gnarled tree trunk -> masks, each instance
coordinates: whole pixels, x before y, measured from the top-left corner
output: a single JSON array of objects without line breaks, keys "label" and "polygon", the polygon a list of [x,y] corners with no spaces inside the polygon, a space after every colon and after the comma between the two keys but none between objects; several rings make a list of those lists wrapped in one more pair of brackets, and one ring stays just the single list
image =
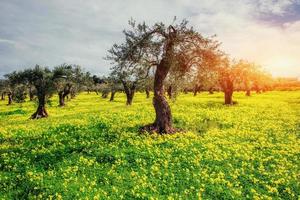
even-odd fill
[{"label": "gnarled tree trunk", "polygon": [[7,96],[8,94],[8,104],[6,105],[11,105],[13,100],[12,99],[12,92],[8,92]]},{"label": "gnarled tree trunk", "polygon": [[170,85],[167,90],[167,92],[169,99],[172,99],[172,94],[173,90],[172,92],[172,86]]},{"label": "gnarled tree trunk", "polygon": [[173,127],[172,116],[170,107],[164,95],[164,88],[163,84],[169,72],[171,65],[171,61],[174,54],[173,53],[174,42],[170,39],[166,44],[165,48],[165,52],[162,59],[156,68],[154,80],[154,91],[153,104],[155,109],[156,117],[154,123],[146,126],[141,129],[143,131],[149,131],[153,132],[153,131],[157,132],[161,134],[165,134],[177,132],[176,131]]},{"label": "gnarled tree trunk", "polygon": [[197,92],[198,94],[197,90],[194,89],[193,95],[196,96],[197,96]]},{"label": "gnarled tree trunk", "polygon": [[129,87],[127,83],[125,82],[127,81],[122,81],[122,82],[126,96],[126,105],[132,105],[132,101],[134,96],[136,87],[136,83],[134,83]]},{"label": "gnarled tree trunk", "polygon": [[126,93],[127,101],[126,100],[126,105],[132,105],[133,95],[134,97],[134,92],[129,92],[131,93]]},{"label": "gnarled tree trunk", "polygon": [[105,98],[103,99],[107,98],[109,93],[105,91],[106,92],[102,92],[102,98]]},{"label": "gnarled tree trunk", "polygon": [[183,94],[188,94],[188,89],[186,88],[184,88],[183,92],[185,93]]},{"label": "gnarled tree trunk", "polygon": [[200,93],[201,86],[197,85],[194,86],[193,95],[196,96],[199,91]]},{"label": "gnarled tree trunk", "polygon": [[46,102],[46,98],[45,95],[39,95],[38,98],[38,107],[35,113],[33,115],[32,113],[31,119],[38,119],[46,117],[48,117],[48,114],[45,107]]},{"label": "gnarled tree trunk", "polygon": [[146,126],[142,128],[142,131],[154,131],[162,134],[167,133],[171,133],[175,132],[175,130],[172,126],[172,119],[171,110],[169,105],[164,95],[164,92],[163,83],[170,69],[170,64],[165,60],[167,59],[162,59],[161,63],[158,65],[155,74],[154,87],[154,91],[153,104],[155,109],[156,117],[154,123]]},{"label": "gnarled tree trunk", "polygon": [[227,79],[225,85],[224,84],[225,88],[223,88],[225,101],[225,105],[232,105],[233,103],[232,99],[233,91],[234,87],[233,89],[233,81],[229,79]]},{"label": "gnarled tree trunk", "polygon": [[59,106],[63,107],[64,106],[65,106],[64,91],[63,93],[62,91],[58,93],[59,101]]},{"label": "gnarled tree trunk", "polygon": [[75,91],[71,91],[70,93],[71,95],[71,99],[73,99],[77,96],[76,95]]},{"label": "gnarled tree trunk", "polygon": [[149,97],[150,99],[150,91],[148,87],[145,89],[146,95],[147,100]]},{"label": "gnarled tree trunk", "polygon": [[116,91],[114,90],[111,91],[110,101],[114,101],[114,98]]},{"label": "gnarled tree trunk", "polygon": [[29,100],[32,101],[33,101],[34,96],[32,92],[30,92],[29,95]]},{"label": "gnarled tree trunk", "polygon": [[225,93],[225,104],[228,105],[232,105],[233,104],[232,97],[233,91],[225,91],[224,95]]},{"label": "gnarled tree trunk", "polygon": [[31,85],[29,88],[29,97],[30,101],[33,101],[34,96],[34,92],[32,90]]},{"label": "gnarled tree trunk", "polygon": [[246,91],[246,96],[251,96],[251,92],[248,88]]},{"label": "gnarled tree trunk", "polygon": [[59,102],[59,106],[63,107],[64,105],[65,107],[65,102],[66,96],[68,100],[68,96],[71,92],[71,86],[66,86],[63,90],[58,92]]}]

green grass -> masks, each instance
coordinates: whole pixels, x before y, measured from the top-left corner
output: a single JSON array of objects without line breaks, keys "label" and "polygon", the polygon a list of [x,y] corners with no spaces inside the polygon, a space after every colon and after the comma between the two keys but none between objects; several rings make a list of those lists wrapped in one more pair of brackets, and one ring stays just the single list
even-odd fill
[{"label": "green grass", "polygon": [[0,101],[0,199],[145,199],[235,199],[272,199],[300,199],[300,91],[292,92],[271,92],[245,97],[243,93],[235,93],[234,98],[239,104],[232,106],[223,106],[223,93],[210,94],[202,93],[195,97],[190,94],[179,96],[177,102],[171,102],[174,126],[187,131],[173,135],[139,134],[138,130],[140,126],[150,123],[154,120],[154,111],[151,99],[146,99],[144,94],[136,94],[132,106],[125,106],[125,95],[117,93],[114,103],[93,94],[81,94],[71,101],[67,101],[67,106],[63,108],[57,107],[57,97],[52,98],[48,107],[49,119],[29,120],[30,115],[35,111],[35,103],[31,102],[6,106],[6,101]]}]

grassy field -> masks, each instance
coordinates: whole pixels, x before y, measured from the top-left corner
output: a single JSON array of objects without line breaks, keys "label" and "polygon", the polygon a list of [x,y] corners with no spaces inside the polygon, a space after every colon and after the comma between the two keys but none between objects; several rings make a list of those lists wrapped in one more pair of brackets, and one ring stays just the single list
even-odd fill
[{"label": "grassy field", "polygon": [[244,93],[235,93],[234,98],[239,104],[232,106],[223,106],[223,93],[210,94],[202,93],[195,97],[190,94],[179,96],[176,102],[171,102],[174,125],[187,131],[172,135],[138,134],[139,127],[152,122],[155,117],[151,99],[146,99],[144,94],[136,94],[133,105],[129,107],[125,105],[125,95],[117,94],[114,103],[93,94],[81,94],[71,101],[63,108],[57,107],[57,98],[52,98],[48,106],[49,118],[38,120],[29,120],[30,115],[35,111],[35,103],[31,102],[6,106],[6,101],[0,101],[0,199],[147,199],[272,199],[300,199],[300,92],[271,92],[245,97]]}]

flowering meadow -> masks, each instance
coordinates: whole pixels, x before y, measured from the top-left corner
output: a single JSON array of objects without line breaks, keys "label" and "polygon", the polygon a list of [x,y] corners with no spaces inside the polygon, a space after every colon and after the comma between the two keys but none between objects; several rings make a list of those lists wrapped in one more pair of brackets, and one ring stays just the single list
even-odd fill
[{"label": "flowering meadow", "polygon": [[28,119],[37,107],[35,102],[16,103],[6,107],[6,101],[0,101],[0,199],[300,199],[300,92],[269,92],[246,97],[244,93],[234,93],[234,100],[239,102],[233,106],[223,106],[223,93],[207,94],[201,93],[195,97],[190,94],[180,94],[175,102],[171,101],[174,126],[183,131],[172,135],[139,134],[139,128],[154,121],[155,114],[151,99],[146,99],[145,94],[137,93],[131,106],[125,106],[125,95],[117,92],[114,103],[95,94],[82,93],[67,103],[65,107],[58,107],[57,97],[53,97],[47,106],[49,117],[37,120]]}]

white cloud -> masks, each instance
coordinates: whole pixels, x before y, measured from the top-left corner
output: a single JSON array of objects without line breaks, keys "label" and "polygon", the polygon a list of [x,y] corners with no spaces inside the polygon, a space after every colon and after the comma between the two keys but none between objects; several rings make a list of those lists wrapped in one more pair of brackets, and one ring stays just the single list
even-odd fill
[{"label": "white cloud", "polygon": [[0,37],[0,43],[5,43],[14,45],[15,43],[15,41],[6,39],[1,39]]},{"label": "white cloud", "polygon": [[[215,15],[201,14],[191,17],[191,22],[197,26],[208,34],[216,33],[219,40],[223,42],[222,46],[225,51],[235,58],[241,58],[250,60],[260,64],[274,75],[278,76],[282,75],[287,76],[300,76],[300,61],[299,57],[300,47],[300,20],[294,22],[286,23],[281,26],[275,26],[262,21],[260,21],[253,17],[252,13],[257,7],[253,4],[247,4],[242,11],[238,9],[241,5],[237,3],[236,5],[229,5],[233,8],[238,10],[237,12],[218,9],[219,10]],[[287,4],[274,5],[282,8]]]},{"label": "white cloud", "polygon": [[[94,73],[107,73],[109,69],[109,62],[102,60],[113,43],[123,41],[122,31],[127,25],[128,19],[132,17],[138,21],[145,21],[149,23],[160,21],[170,23],[175,15],[178,19],[187,18],[195,28],[205,35],[217,34],[219,39],[223,44],[223,48],[234,57],[252,60],[266,66],[276,74],[294,75],[299,72],[300,60],[299,62],[300,43],[299,21],[286,23],[281,26],[275,26],[263,21],[258,20],[258,15],[269,13],[282,16],[289,7],[298,0],[238,0],[234,1],[228,0],[167,0],[163,1],[159,0],[148,1],[144,0],[129,0],[125,1],[119,0],[102,1],[96,0],[83,1],[79,0],[58,0],[48,1],[30,0],[26,1],[8,0],[1,0],[0,8],[0,75],[14,69],[26,66],[32,66],[36,63],[52,66],[66,62],[80,64]],[[285,68],[275,65],[285,62],[281,60],[288,60]]]},{"label": "white cloud", "polygon": [[299,0],[259,0],[258,3],[258,8],[260,12],[269,13],[280,15],[282,15],[286,13],[288,8],[292,5],[296,3],[299,3]]}]

